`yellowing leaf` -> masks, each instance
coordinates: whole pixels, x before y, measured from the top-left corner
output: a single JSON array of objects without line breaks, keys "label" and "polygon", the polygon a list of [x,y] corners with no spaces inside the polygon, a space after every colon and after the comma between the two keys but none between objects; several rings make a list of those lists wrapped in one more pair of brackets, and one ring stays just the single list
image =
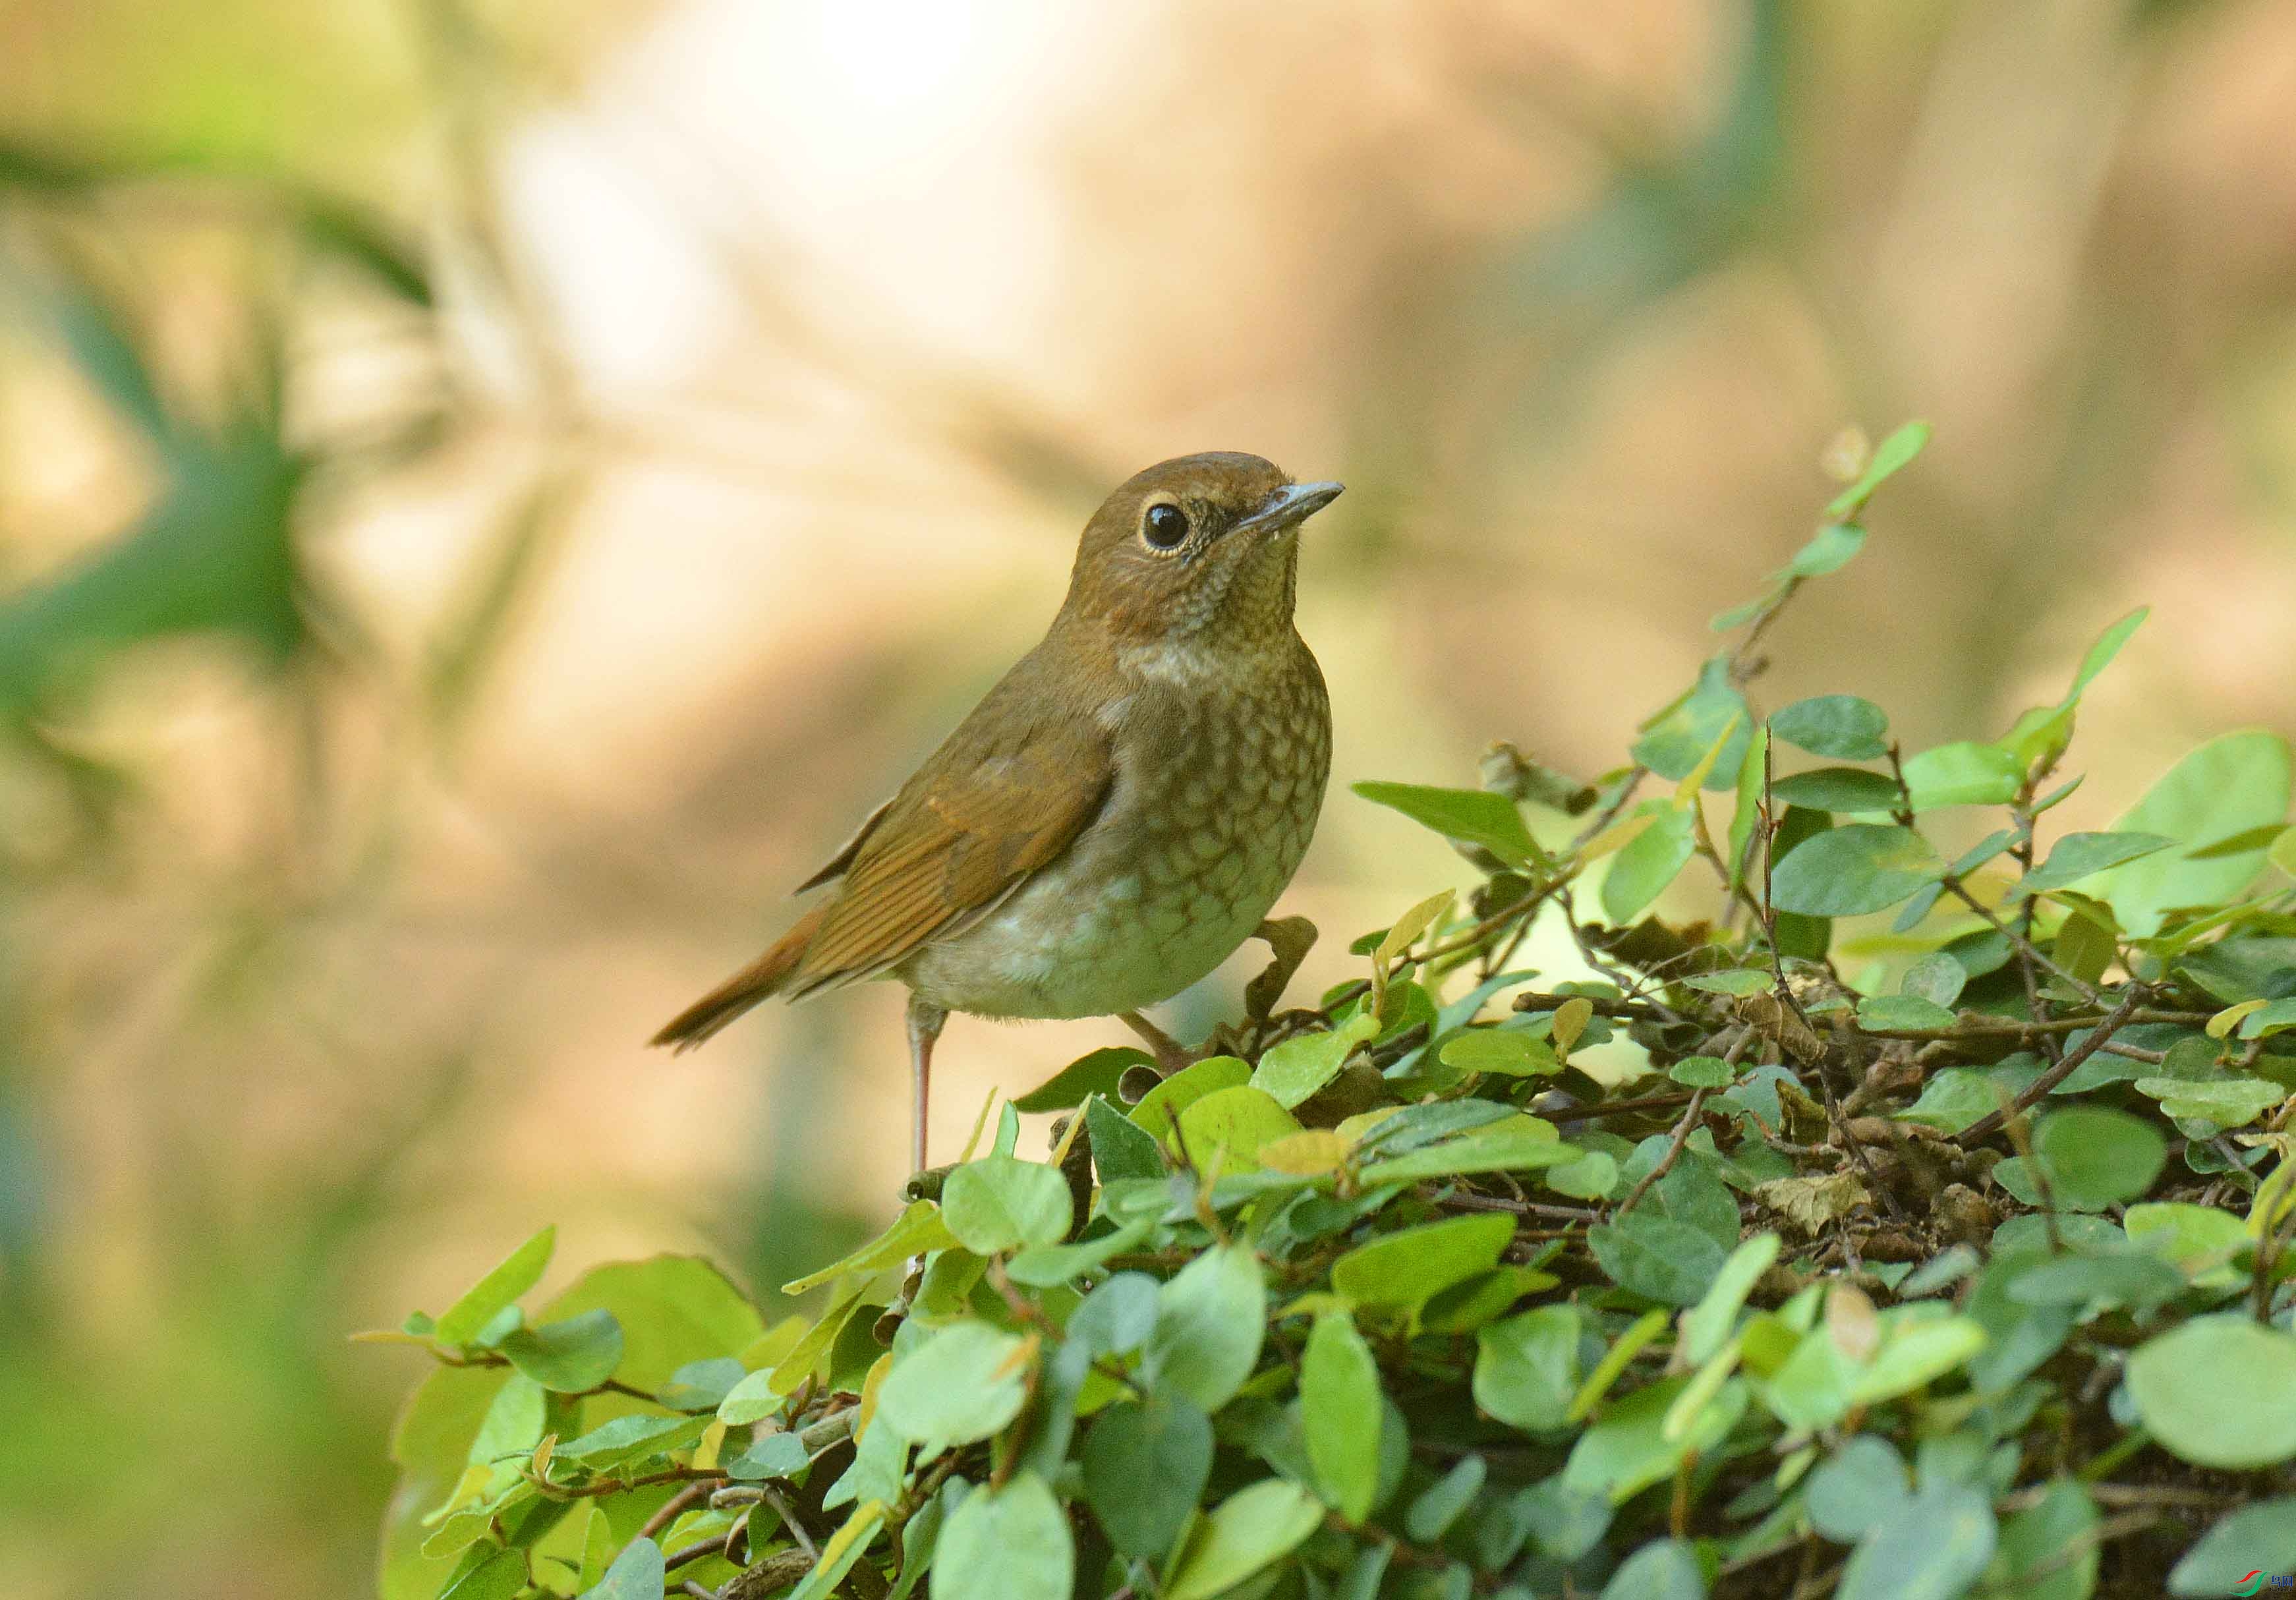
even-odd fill
[{"label": "yellowing leaf", "polygon": [[1262,1169],[1300,1176],[1312,1176],[1340,1171],[1354,1145],[1335,1130],[1314,1128],[1262,1145],[1257,1157]]},{"label": "yellowing leaf", "polygon": [[1742,712],[1733,712],[1723,724],[1719,733],[1690,772],[1677,784],[1674,802],[1679,807],[1687,808],[1696,804],[1698,795],[1718,762],[1725,748],[1737,733],[1745,719]]},{"label": "yellowing leaf", "polygon": [[1624,848],[1654,823],[1657,813],[1639,813],[1628,817],[1599,833],[1584,847],[1580,853],[1581,862],[1590,862]]},{"label": "yellowing leaf", "polygon": [[2264,1007],[2269,1002],[2260,998],[2242,1002],[2218,1012],[2210,1019],[2204,1028],[2209,1038],[2221,1039],[2227,1038],[2244,1018]]},{"label": "yellowing leaf", "polygon": [[1374,951],[1374,962],[1382,968],[1390,967],[1396,959],[1406,952],[1412,944],[1437,921],[1449,907],[1454,898],[1454,892],[1447,889],[1414,906],[1392,924]]},{"label": "yellowing leaf", "polygon": [[1572,997],[1554,1011],[1552,1027],[1552,1036],[1557,1054],[1565,1059],[1585,1031],[1593,1015],[1592,1002],[1584,997]]}]

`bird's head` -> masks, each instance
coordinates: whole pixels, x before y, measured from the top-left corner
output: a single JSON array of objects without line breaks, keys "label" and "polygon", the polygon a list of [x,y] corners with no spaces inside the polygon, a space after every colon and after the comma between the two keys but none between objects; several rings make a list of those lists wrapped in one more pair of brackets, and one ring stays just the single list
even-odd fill
[{"label": "bird's head", "polygon": [[1273,464],[1247,453],[1211,452],[1168,460],[1142,471],[1115,490],[1089,521],[1082,537],[1063,614],[1105,627],[1122,642],[1188,638],[1214,646],[1248,645],[1291,628],[1299,526],[1342,492],[1337,482],[1296,483]]}]

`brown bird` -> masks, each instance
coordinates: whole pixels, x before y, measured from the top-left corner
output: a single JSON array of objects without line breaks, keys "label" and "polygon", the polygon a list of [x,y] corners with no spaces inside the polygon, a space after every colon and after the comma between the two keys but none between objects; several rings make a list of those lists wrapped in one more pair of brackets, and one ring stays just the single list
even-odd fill
[{"label": "brown bird", "polygon": [[763,956],[672,1020],[652,1042],[684,1049],[697,1045],[758,1002],[884,976],[906,983],[914,1092],[913,1155],[922,1169],[931,1051],[949,1012],[1013,1020],[1119,1015],[1170,1061],[1171,1042],[1138,1013],[1204,978],[1254,932],[1298,867],[1318,816],[1330,767],[1330,710],[1322,673],[1293,624],[1299,525],[1341,493],[1340,483],[1299,483],[1255,455],[1219,452],[1178,458],[1145,469],[1118,488],[1085,526],[1067,596],[1045,638],[1008,672],[916,773],[799,892],[835,882],[837,889]]}]

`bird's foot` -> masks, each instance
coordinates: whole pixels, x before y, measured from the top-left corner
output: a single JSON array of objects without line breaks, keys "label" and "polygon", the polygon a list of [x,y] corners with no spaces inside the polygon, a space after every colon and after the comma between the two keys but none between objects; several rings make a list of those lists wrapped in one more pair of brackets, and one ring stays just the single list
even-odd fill
[{"label": "bird's foot", "polygon": [[1159,1071],[1168,1078],[1193,1063],[1196,1054],[1181,1044],[1140,1013],[1136,1011],[1119,1013],[1119,1019],[1139,1037],[1154,1055]]}]

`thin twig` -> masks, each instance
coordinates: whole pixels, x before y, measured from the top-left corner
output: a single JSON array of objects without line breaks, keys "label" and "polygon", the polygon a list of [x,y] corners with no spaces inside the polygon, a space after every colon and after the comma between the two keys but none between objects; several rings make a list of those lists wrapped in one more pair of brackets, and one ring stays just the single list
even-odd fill
[{"label": "thin twig", "polygon": [[2088,1038],[2037,1079],[2005,1108],[1980,1119],[1956,1136],[1964,1145],[1979,1141],[1999,1130],[2005,1121],[2038,1103],[2107,1043],[2112,1035],[2136,1013],[2142,992],[2133,984],[2121,1002],[2098,1023]]},{"label": "thin twig", "polygon": [[1689,1135],[1698,1124],[1709,1090],[1702,1087],[1694,1090],[1682,1118],[1678,1120],[1667,1150],[1614,1211],[1613,1218],[1623,1217],[1676,1161],[1685,1145]]},{"label": "thin twig", "polygon": [[1445,1205],[1464,1210],[1579,1220],[1593,1223],[1602,1221],[1601,1210],[1513,1200],[1503,1197],[1456,1193],[1442,1202]]},{"label": "thin twig", "polygon": [[714,1486],[707,1480],[689,1484],[674,1495],[652,1514],[639,1529],[636,1538],[653,1538],[686,1510],[711,1493]]},{"label": "thin twig", "polygon": [[784,1497],[768,1482],[760,1485],[766,1503],[771,1506],[799,1547],[816,1563],[819,1559],[819,1551],[808,1531],[799,1519]]},{"label": "thin twig", "polygon": [[[1947,891],[1959,899],[2005,939],[2021,961],[2032,961],[2064,982],[2092,1005],[2103,1005],[2102,991],[2067,971],[2008,925],[1994,911],[1979,900],[1958,877],[1947,873],[1939,881]],[[2039,997],[2036,989],[2031,1002],[2038,1007]]]}]

